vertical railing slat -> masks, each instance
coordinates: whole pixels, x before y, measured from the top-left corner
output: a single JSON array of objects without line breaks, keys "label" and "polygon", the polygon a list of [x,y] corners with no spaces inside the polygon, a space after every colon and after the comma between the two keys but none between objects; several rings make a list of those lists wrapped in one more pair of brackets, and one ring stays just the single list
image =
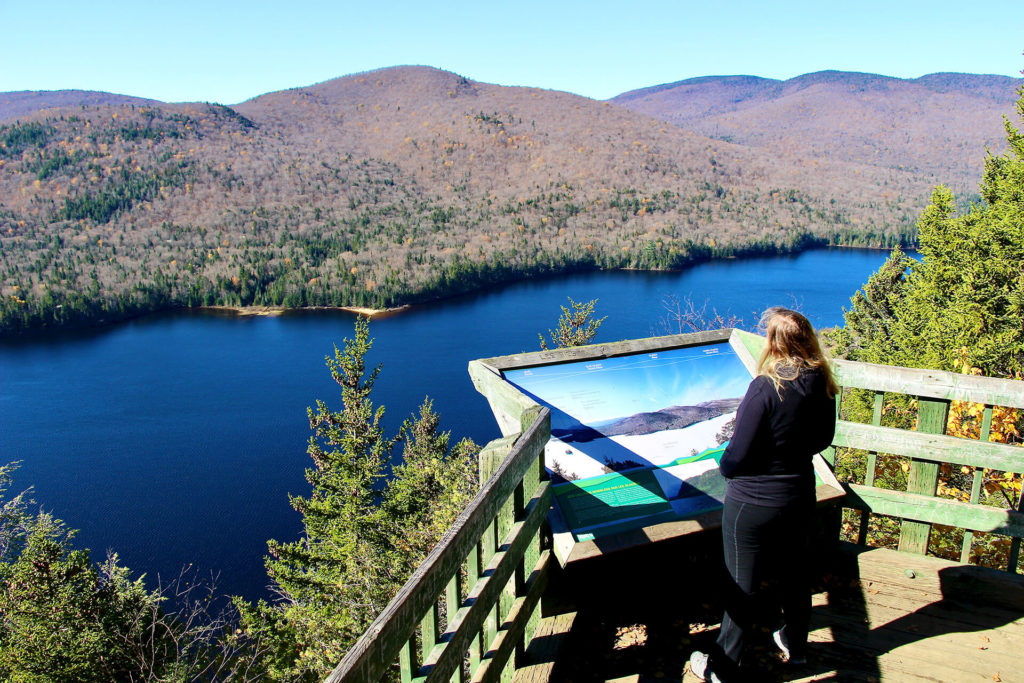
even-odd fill
[{"label": "vertical railing slat", "polygon": [[[462,592],[460,582],[460,574],[456,573],[448,583],[445,590],[446,620],[445,629],[450,624],[454,615],[460,607],[462,602]],[[451,683],[459,682],[464,683],[466,679],[464,668],[460,666],[458,670],[451,676]]]},{"label": "vertical railing slat", "polygon": [[[517,598],[525,594],[526,577],[528,573],[525,567],[525,561],[529,558],[532,542],[517,565],[512,578],[503,593],[501,612],[501,620],[504,624]],[[532,478],[532,470],[524,474],[524,480],[515,488],[510,504],[508,524],[510,529],[513,521],[522,519],[525,514],[526,488],[526,480]],[[516,645],[514,652],[502,674],[502,681],[511,680],[511,673],[514,668],[514,664],[521,659],[524,648],[524,640],[527,635],[525,632]],[[503,539],[508,532],[503,530]]]},{"label": "vertical railing slat", "polygon": [[[501,600],[499,595],[499,600],[494,603],[484,622],[482,637],[482,652],[486,653],[497,634],[499,626],[499,607]],[[485,567],[494,556],[499,544],[499,520],[501,516],[500,512],[495,518],[486,536],[483,549],[483,559],[482,563]]]},{"label": "vertical railing slat", "polygon": [[[984,476],[984,468],[974,468],[972,486],[970,497],[970,503],[975,504],[979,503]],[[979,441],[987,442],[990,434],[993,408],[990,404],[984,407],[982,422],[979,432]],[[965,530],[962,546],[960,561],[969,564],[973,541],[973,531]]]},{"label": "vertical railing slat", "polygon": [[[478,542],[471,550],[467,562],[467,584],[471,588],[479,581],[481,567],[480,560],[480,543]],[[481,638],[479,635],[473,639],[469,649],[469,661],[470,675],[479,666],[482,655]]]},{"label": "vertical railing slat", "polygon": [[[836,462],[836,448],[831,445],[822,452],[822,456],[830,466],[834,467]],[[835,415],[837,422],[840,418],[843,390],[843,386],[838,386],[835,398]]]},{"label": "vertical railing slat", "polygon": [[423,618],[420,625],[421,638],[420,661],[423,661],[429,653],[437,645],[437,636],[440,631],[440,611],[436,601]]},{"label": "vertical railing slat", "polygon": [[416,655],[415,633],[403,646],[400,652],[400,663],[401,679],[402,683],[410,683],[413,679],[419,668],[419,664]]},{"label": "vertical railing slat", "polygon": [[[544,450],[538,454],[535,470],[523,479],[528,484],[524,489],[524,495],[526,499],[532,498],[537,488],[547,477],[545,465]],[[524,556],[524,573],[527,577],[532,573],[541,557],[541,536],[539,532],[532,540]],[[517,662],[521,661],[526,647],[540,623],[541,617],[541,611],[539,603],[531,613],[526,626],[524,640],[521,647],[517,652]]]},{"label": "vertical railing slat", "polygon": [[[874,482],[877,462],[877,451],[869,451],[867,459],[865,475],[865,486],[874,486]],[[874,397],[872,421],[872,425],[880,427],[883,408],[884,396],[884,392],[876,391]],[[862,511],[860,521],[860,526],[858,534],[858,545],[866,545],[868,530],[870,519],[870,512],[866,511]]]}]

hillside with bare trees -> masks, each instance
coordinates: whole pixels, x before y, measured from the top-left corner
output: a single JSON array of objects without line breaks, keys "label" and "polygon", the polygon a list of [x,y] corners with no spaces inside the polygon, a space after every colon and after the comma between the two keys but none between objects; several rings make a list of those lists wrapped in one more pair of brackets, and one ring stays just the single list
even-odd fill
[{"label": "hillside with bare trees", "polygon": [[1004,76],[948,73],[935,73],[910,80],[860,73],[821,71],[783,81],[749,76],[714,76],[697,78],[626,92],[610,101],[699,134],[765,150],[784,158],[825,158],[908,171],[928,177],[932,184],[946,184],[959,193],[974,194],[981,177],[983,159],[977,151],[987,148],[998,155],[1005,148],[1006,140],[1001,116],[1014,114],[1015,91],[1024,81]]},{"label": "hillside with bare trees", "polygon": [[914,219],[930,193],[930,178],[898,168],[773,153],[702,136],[616,105],[559,92],[484,84],[428,67],[397,67],[265,95],[232,107],[210,104],[88,103],[50,94],[59,105],[0,123],[0,327],[5,333],[114,319],[161,308],[203,306],[390,306],[429,299],[538,273],[597,268],[670,269],[708,258],[797,249],[810,244],[889,246],[912,239]]}]

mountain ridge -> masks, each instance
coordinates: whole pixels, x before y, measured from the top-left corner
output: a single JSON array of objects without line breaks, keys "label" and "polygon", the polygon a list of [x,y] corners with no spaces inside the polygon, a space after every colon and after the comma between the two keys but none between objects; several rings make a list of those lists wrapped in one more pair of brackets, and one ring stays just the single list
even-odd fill
[{"label": "mountain ridge", "polygon": [[973,151],[988,148],[996,152],[1006,147],[1001,115],[1013,115],[1015,91],[1024,81],[1004,76],[938,72],[913,79],[831,70],[808,73],[784,81],[753,76],[707,76],[628,91],[608,100],[692,132],[781,155],[839,160],[919,173],[931,178],[934,184],[949,184],[957,193],[972,194],[980,178],[981,163]]},{"label": "mountain ridge", "polygon": [[683,429],[699,422],[706,421],[737,410],[743,398],[737,397],[702,402],[695,405],[674,405],[654,411],[646,411],[623,417],[587,424],[577,423],[568,427],[552,429],[552,435],[565,442],[588,442],[598,438],[628,435],[632,436],[645,435],[661,431],[676,429]]},{"label": "mountain ridge", "polygon": [[[901,83],[921,85],[937,92],[947,92],[956,86],[996,97],[1001,101],[1006,101],[1005,92],[1012,92],[1013,85],[1022,83],[1021,79],[995,74],[979,74],[955,72],[936,72],[913,78],[904,78],[866,72],[856,72],[836,70],[823,70],[803,74],[787,79],[777,79],[747,74],[707,75],[625,91],[606,101],[628,100],[673,89],[681,86],[726,83],[766,88],[791,85],[795,90],[812,84],[832,82],[866,85]],[[998,89],[996,93],[991,92],[993,88]]]}]

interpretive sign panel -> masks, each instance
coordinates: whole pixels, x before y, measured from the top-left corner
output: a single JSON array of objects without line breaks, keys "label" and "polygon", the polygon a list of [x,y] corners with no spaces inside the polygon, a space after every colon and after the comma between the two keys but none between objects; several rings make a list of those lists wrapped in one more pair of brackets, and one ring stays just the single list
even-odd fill
[{"label": "interpretive sign panel", "polygon": [[[555,538],[555,551],[562,564],[655,540],[671,538],[719,526],[726,485],[718,466],[734,429],[737,410],[752,378],[763,338],[747,333],[727,330],[626,341],[588,347],[540,352],[472,361],[469,370],[477,389],[486,396],[505,435],[520,431],[520,419],[531,406],[544,405],[551,411],[551,437],[545,448],[545,465],[551,474],[555,503],[551,520]],[[815,456],[818,503],[840,498],[844,492],[821,457]]]}]

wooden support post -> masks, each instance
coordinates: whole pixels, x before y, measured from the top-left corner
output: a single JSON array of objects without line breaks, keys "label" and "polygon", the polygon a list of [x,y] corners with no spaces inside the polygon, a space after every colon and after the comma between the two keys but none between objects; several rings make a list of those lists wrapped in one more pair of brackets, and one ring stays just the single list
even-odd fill
[{"label": "wooden support post", "polygon": [[[1011,543],[1006,571],[1013,573],[1017,573],[1017,566],[1019,561],[1021,545],[1021,537],[1013,537]],[[987,441],[989,436],[991,424],[991,407],[987,406],[982,427],[983,440]],[[1024,512],[1024,486],[1018,496],[1017,506],[1016,508],[1017,512]],[[976,471],[975,475],[976,479],[976,484],[980,489],[980,471]],[[972,497],[972,503],[976,501]],[[1023,478],[1024,472],[1021,472]]]},{"label": "wooden support post", "polygon": [[[947,400],[918,397],[919,409],[917,431],[923,433],[944,434],[946,426],[950,402]],[[939,463],[915,459],[911,459],[908,480],[907,492],[929,496],[935,496],[938,481]],[[898,548],[901,551],[919,554],[927,554],[931,525],[927,523],[904,521],[902,525]]]},{"label": "wooden support post", "polygon": [[[1012,539],[1011,544],[1008,562],[1007,571],[1011,573],[1016,573],[1020,555],[1021,543],[1021,537],[1016,537]],[[1017,512],[1024,513],[1024,489],[1018,497]]]},{"label": "wooden support post", "polygon": [[[482,565],[487,565],[498,549],[506,533],[512,528],[513,502],[510,497],[501,507],[491,526],[484,535],[481,559]],[[479,458],[480,477],[481,485],[497,470],[513,446],[514,439],[506,439],[501,441],[491,443],[481,451]],[[504,591],[497,604],[492,608],[485,621],[483,632],[482,653],[487,651],[491,643],[496,636],[502,620],[514,600],[514,596],[508,597]]]}]

